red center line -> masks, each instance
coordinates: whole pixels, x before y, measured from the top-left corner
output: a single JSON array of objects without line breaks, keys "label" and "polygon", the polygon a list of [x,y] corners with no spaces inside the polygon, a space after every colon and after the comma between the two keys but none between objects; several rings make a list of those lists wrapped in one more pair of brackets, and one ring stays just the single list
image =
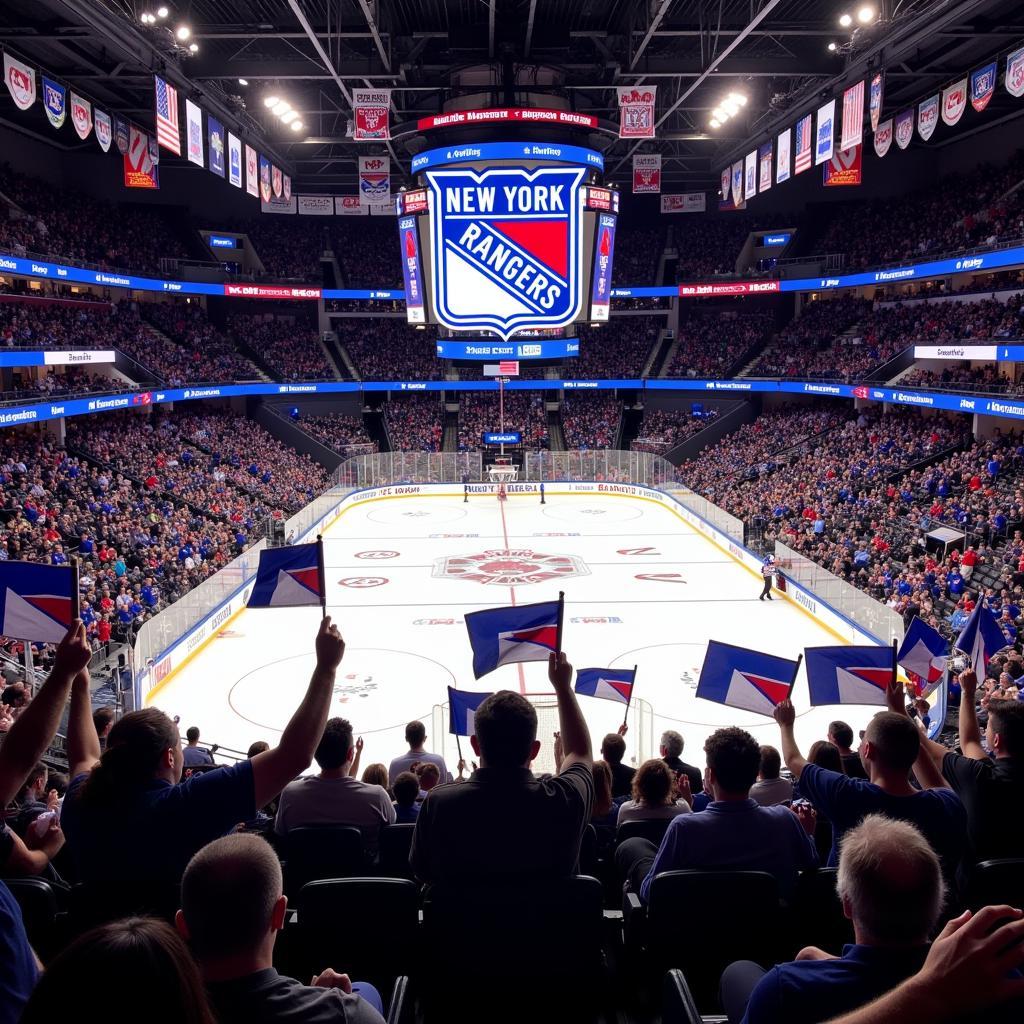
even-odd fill
[{"label": "red center line", "polygon": [[[504,543],[504,551],[509,552],[509,543],[505,513],[505,502],[498,500],[502,526],[502,532]],[[523,694],[527,693],[524,673],[522,664],[518,662],[517,666],[520,693]],[[516,597],[514,585],[509,587],[510,592],[511,606],[516,607]]]}]

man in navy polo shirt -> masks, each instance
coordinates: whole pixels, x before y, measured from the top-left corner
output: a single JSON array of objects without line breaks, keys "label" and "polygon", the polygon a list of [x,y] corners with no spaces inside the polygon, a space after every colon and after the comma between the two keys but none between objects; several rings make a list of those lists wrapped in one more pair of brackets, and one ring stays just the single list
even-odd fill
[{"label": "man in navy polo shirt", "polygon": [[779,965],[767,972],[753,962],[741,961],[728,966],[721,979],[721,999],[731,1024],[815,1024],[872,1001],[918,971],[927,956],[929,938],[938,920],[944,899],[940,860],[920,832],[911,825],[873,814],[846,834],[839,864],[837,885],[845,916],[853,921],[855,941],[838,958],[813,946],[800,951],[795,962]]}]

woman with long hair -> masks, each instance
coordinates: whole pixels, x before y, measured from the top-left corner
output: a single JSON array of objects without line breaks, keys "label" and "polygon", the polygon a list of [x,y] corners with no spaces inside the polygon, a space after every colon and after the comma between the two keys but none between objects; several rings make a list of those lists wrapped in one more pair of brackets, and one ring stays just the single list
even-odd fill
[{"label": "woman with long hair", "polygon": [[628,821],[671,819],[679,815],[692,812],[690,805],[685,799],[677,799],[676,779],[674,774],[663,759],[652,759],[643,763],[637,771],[632,784],[632,799],[620,805],[617,820],[618,827]]}]

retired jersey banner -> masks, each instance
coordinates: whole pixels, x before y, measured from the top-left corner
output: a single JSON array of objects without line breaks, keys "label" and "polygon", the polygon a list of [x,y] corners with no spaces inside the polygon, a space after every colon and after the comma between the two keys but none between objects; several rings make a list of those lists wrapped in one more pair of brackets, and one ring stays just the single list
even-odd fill
[{"label": "retired jersey banner", "polygon": [[95,113],[95,134],[98,142],[104,154],[109,151],[112,141],[112,124],[110,115],[96,108]]},{"label": "retired jersey banner", "polygon": [[633,154],[633,185],[632,190],[634,194],[657,194],[661,192],[661,154]]},{"label": "retired jersey banner", "polygon": [[720,187],[720,196],[723,201],[728,201],[730,195],[731,173],[731,168],[727,167],[721,172]]},{"label": "retired jersey banner", "polygon": [[970,79],[970,97],[972,106],[977,112],[981,112],[986,108],[994,93],[997,74],[997,62],[993,61],[987,65],[972,72]]},{"label": "retired jersey banner", "polygon": [[819,108],[817,115],[817,124],[815,148],[815,164],[819,165],[830,160],[834,153],[836,100],[833,99]]},{"label": "retired jersey banner", "polygon": [[883,158],[889,150],[893,139],[893,121],[891,118],[879,124],[874,133],[874,149],[877,156]]},{"label": "retired jersey banner", "polygon": [[360,196],[335,196],[335,213],[339,216],[369,215],[369,207],[363,204]]},{"label": "retired jersey banner", "polygon": [[221,177],[225,177],[225,152],[226,146],[225,137],[226,133],[223,125],[213,117],[208,115],[209,171]]},{"label": "retired jersey banner", "polygon": [[242,144],[240,139],[229,131],[228,136],[228,176],[231,185],[241,188],[243,183],[242,156]]},{"label": "retired jersey banner", "polygon": [[942,95],[941,117],[944,123],[951,127],[957,124],[966,107],[968,92],[968,78],[964,78],[944,89]]},{"label": "retired jersey banner", "polygon": [[897,116],[895,120],[894,131],[895,141],[901,150],[905,150],[909,145],[912,139],[914,123],[914,112],[913,108],[909,108]]},{"label": "retired jersey banner", "polygon": [[390,157],[374,156],[359,156],[358,161],[358,171],[359,193],[361,203],[368,206],[377,203],[386,202],[390,196]]},{"label": "retired jersey banner", "polygon": [[777,137],[776,152],[776,183],[782,183],[790,178],[791,150],[792,129],[786,129]]},{"label": "retired jersey banner", "polygon": [[432,249],[432,301],[439,323],[448,329],[494,331],[503,341],[519,330],[565,327],[580,315],[584,302],[583,218],[580,191],[587,169],[580,167],[527,167],[503,166],[480,171],[468,169],[425,172],[431,193],[430,242]]},{"label": "retired jersey banner", "polygon": [[271,177],[273,196],[276,198],[281,198],[283,194],[283,173],[280,168],[272,164],[271,167]]},{"label": "retired jersey banner", "polygon": [[283,175],[282,180],[282,195],[286,202],[291,200],[292,195],[291,178],[289,175]]},{"label": "retired jersey banner", "polygon": [[744,199],[744,163],[742,159],[733,164],[732,170],[732,198],[734,205],[738,206]]},{"label": "retired jersey banner", "polygon": [[245,187],[248,194],[258,198],[259,195],[259,183],[258,160],[256,149],[246,143],[245,148]]},{"label": "retired jersey banner", "polygon": [[73,90],[70,94],[70,110],[72,122],[78,137],[84,141],[92,130],[93,123],[91,102],[79,96]]},{"label": "retired jersey banner", "polygon": [[203,131],[202,124],[202,113],[201,108],[190,100],[186,99],[186,136],[188,161],[201,167],[205,166]]},{"label": "retired jersey banner", "polygon": [[660,201],[660,210],[661,214],[684,213],[701,213],[706,212],[706,197],[704,192],[694,192],[690,193],[662,195]]},{"label": "retired jersey banner", "polygon": [[794,174],[798,174],[810,168],[812,161],[813,114],[809,114],[797,121],[796,130]]},{"label": "retired jersey banner", "polygon": [[1018,98],[1024,94],[1024,46],[1008,55],[1005,73],[1005,87],[1011,96]]},{"label": "retired jersey banner", "polygon": [[22,110],[27,110],[34,104],[36,97],[35,70],[5,52],[4,57],[4,78],[11,96],[16,106]]},{"label": "retired jersey banner", "polygon": [[134,126],[130,126],[128,151],[123,155],[124,173],[124,183],[126,187],[155,189],[159,188],[158,165],[152,160],[148,135]]},{"label": "retired jersey banner", "polygon": [[880,70],[871,79],[869,90],[869,113],[872,132],[877,132],[880,121],[883,103],[884,89],[884,74]]},{"label": "retired jersey banner", "polygon": [[115,114],[114,119],[114,130],[115,144],[118,151],[122,156],[126,155],[129,150],[129,122]]},{"label": "retired jersey banner", "polygon": [[744,186],[743,199],[750,199],[757,195],[757,150],[755,149],[746,155],[744,169]]},{"label": "retired jersey banner", "polygon": [[390,139],[389,117],[391,89],[353,89],[353,140],[358,141],[386,141]]},{"label": "retired jersey banner", "polygon": [[619,138],[653,138],[655,134],[655,118],[656,86],[645,86],[618,87],[617,92],[620,115]]},{"label": "retired jersey banner", "polygon": [[270,162],[265,156],[259,155],[259,169],[260,195],[263,202],[267,203],[272,199],[271,176],[271,167]]},{"label": "retired jersey banner", "polygon": [[935,94],[918,105],[917,121],[918,133],[923,140],[928,141],[933,134],[939,119],[939,94]]},{"label": "retired jersey banner", "polygon": [[762,193],[771,188],[773,176],[773,146],[771,141],[760,146],[758,152],[759,174],[758,192]]},{"label": "retired jersey banner", "polygon": [[823,167],[823,186],[859,186],[862,182],[862,158],[863,146],[858,146],[853,148],[837,151]]},{"label": "retired jersey banner", "polygon": [[44,76],[42,80],[42,92],[44,109],[48,120],[55,129],[59,129],[63,126],[66,116],[66,92],[65,87]]},{"label": "retired jersey banner", "polygon": [[844,91],[843,96],[843,108],[840,150],[848,150],[861,145],[863,138],[863,123],[865,92],[865,84],[862,80]]}]

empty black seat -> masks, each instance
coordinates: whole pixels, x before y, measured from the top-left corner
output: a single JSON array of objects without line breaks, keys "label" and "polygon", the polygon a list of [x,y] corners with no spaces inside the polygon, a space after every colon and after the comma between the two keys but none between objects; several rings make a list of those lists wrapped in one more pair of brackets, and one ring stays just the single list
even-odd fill
[{"label": "empty black seat", "polygon": [[381,829],[379,839],[379,860],[380,874],[385,877],[413,879],[413,873],[409,860],[415,824],[395,824],[385,826]]},{"label": "empty black seat", "polygon": [[671,819],[652,819],[650,820],[628,821],[619,826],[616,831],[616,841],[620,844],[628,839],[637,837],[647,839],[659,847],[666,832]]},{"label": "empty black seat", "polygon": [[284,864],[284,891],[294,898],[306,883],[316,880],[352,877],[366,874],[366,867],[362,835],[358,828],[347,826],[310,826],[291,829],[285,834],[282,849]]}]

